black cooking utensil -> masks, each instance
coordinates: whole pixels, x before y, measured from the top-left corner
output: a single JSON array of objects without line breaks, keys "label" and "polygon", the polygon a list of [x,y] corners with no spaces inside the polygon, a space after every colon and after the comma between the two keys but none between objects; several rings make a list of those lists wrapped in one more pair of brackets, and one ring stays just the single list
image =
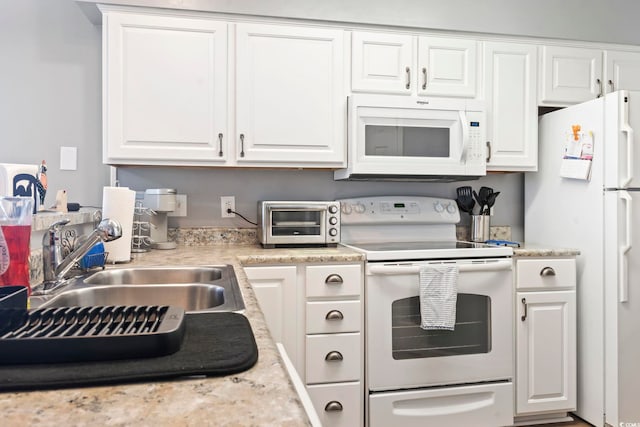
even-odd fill
[{"label": "black cooking utensil", "polygon": [[459,208],[464,212],[471,214],[475,205],[475,202],[473,198],[472,187],[468,186],[457,187],[457,195],[456,202]]},{"label": "black cooking utensil", "polygon": [[477,194],[474,189],[473,194],[477,202],[480,206],[480,210],[479,212],[481,215],[484,214],[487,204],[487,200],[492,193],[493,193],[493,189],[489,187],[482,186]]},{"label": "black cooking utensil", "polygon": [[490,211],[494,204],[497,197],[500,193],[499,190],[498,192],[492,193],[488,196],[486,202],[486,206],[487,206],[484,211],[484,215],[490,215]]}]

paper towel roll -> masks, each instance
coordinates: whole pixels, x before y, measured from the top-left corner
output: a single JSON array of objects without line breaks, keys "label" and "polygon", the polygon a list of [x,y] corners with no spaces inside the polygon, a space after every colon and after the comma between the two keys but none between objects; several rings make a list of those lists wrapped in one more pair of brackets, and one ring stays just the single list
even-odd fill
[{"label": "paper towel roll", "polygon": [[102,215],[103,219],[109,218],[118,221],[122,227],[122,237],[116,240],[104,243],[105,251],[108,252],[107,262],[129,262],[131,258],[131,244],[133,220],[135,203],[135,191],[131,190],[127,187],[103,187]]}]

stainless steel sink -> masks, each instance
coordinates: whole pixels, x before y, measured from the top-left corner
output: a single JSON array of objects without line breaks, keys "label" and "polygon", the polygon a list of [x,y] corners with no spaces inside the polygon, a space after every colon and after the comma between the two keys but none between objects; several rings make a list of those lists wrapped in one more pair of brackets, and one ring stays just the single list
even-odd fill
[{"label": "stainless steel sink", "polygon": [[215,311],[242,311],[245,307],[232,265],[217,265],[200,267],[160,267],[114,268],[71,279],[52,295],[38,296],[31,296],[31,304],[33,308],[77,306],[140,305],[172,305],[181,307],[188,312]]},{"label": "stainless steel sink", "polygon": [[216,281],[223,278],[225,271],[225,267],[188,267],[158,268],[154,267],[152,268],[128,268],[105,270],[95,273],[88,277],[83,281],[87,284],[96,285],[118,285],[122,284],[133,285],[168,284],[203,283]]}]

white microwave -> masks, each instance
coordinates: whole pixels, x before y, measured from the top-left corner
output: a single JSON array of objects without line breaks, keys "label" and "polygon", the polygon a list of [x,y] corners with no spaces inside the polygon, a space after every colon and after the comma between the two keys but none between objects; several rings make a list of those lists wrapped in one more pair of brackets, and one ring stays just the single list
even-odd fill
[{"label": "white microwave", "polygon": [[473,179],[486,175],[486,115],[483,102],[474,100],[358,94],[348,97],[348,157],[347,168],[334,171],[334,180],[414,180],[451,181]]}]

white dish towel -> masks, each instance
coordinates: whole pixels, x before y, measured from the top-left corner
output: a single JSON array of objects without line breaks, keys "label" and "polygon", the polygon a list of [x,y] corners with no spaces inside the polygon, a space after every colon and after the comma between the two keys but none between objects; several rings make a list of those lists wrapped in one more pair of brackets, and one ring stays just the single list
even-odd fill
[{"label": "white dish towel", "polygon": [[421,328],[427,330],[437,329],[438,330],[454,330],[456,318],[457,287],[458,273],[458,269],[457,265],[428,265],[421,266],[419,272]]}]

